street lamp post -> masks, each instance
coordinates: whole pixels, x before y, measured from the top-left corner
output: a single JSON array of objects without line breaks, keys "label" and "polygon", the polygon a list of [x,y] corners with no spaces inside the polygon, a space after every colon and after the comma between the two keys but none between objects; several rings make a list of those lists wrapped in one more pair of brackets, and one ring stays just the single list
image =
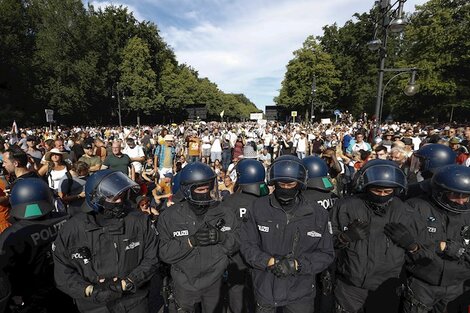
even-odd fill
[{"label": "street lamp post", "polygon": [[380,95],[380,100],[379,111],[377,117],[377,123],[380,124],[381,120],[384,103],[384,99],[385,91],[389,83],[399,76],[403,74],[411,73],[411,77],[409,82],[403,91],[407,96],[411,96],[415,95],[418,91],[418,85],[416,85],[415,80],[417,69],[415,68],[398,68],[396,69],[383,69],[383,72],[396,72],[398,73],[391,77],[383,87],[380,92],[381,96]]},{"label": "street lamp post", "polygon": [[[115,96],[114,94],[116,93],[118,105],[118,112],[119,126],[122,127],[121,108],[120,97],[121,99],[121,93],[119,89],[119,83],[117,82],[113,84],[112,89],[112,97],[114,100]],[[124,96],[123,92],[122,95],[123,99],[125,99]],[[114,87],[115,86],[117,87]]]},{"label": "street lamp post", "polygon": [[316,78],[315,74],[313,74],[313,78],[311,90],[311,121],[313,124],[314,114],[314,101],[316,90]]},{"label": "street lamp post", "polygon": [[[393,33],[398,33],[402,32],[407,23],[406,19],[403,14],[403,6],[406,0],[396,0],[392,5],[390,0],[381,0],[376,2],[379,7],[379,17],[376,30],[374,35],[374,39],[367,44],[368,48],[372,51],[379,51],[379,56],[378,79],[375,112],[376,121],[374,129],[374,138],[376,137],[380,124],[380,116],[383,103],[383,90],[384,72],[391,71],[395,71],[392,69],[386,69],[385,64],[387,53],[386,49],[389,31]],[[382,28],[382,39],[376,37],[379,26]],[[398,3],[398,6],[395,10],[394,8]]]}]

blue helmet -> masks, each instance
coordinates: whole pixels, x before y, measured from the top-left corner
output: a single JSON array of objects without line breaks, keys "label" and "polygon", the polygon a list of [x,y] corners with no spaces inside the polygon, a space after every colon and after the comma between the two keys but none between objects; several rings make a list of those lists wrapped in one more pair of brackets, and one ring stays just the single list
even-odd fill
[{"label": "blue helmet", "polygon": [[237,165],[236,169],[237,175],[236,187],[235,190],[238,190],[238,185],[243,192],[252,194],[258,196],[263,196],[269,194],[269,190],[265,182],[265,169],[262,163],[254,159],[242,159]]},{"label": "blue helmet", "polygon": [[[180,182],[180,189],[186,200],[193,204],[202,206],[209,205],[221,199],[218,194],[217,181],[217,177],[214,171],[206,164],[199,162],[194,162],[185,166],[178,175]],[[194,191],[196,189],[203,186],[209,186],[209,192],[205,194],[200,194]]]},{"label": "blue helmet", "polygon": [[439,168],[443,166],[455,164],[457,155],[452,149],[447,146],[440,144],[427,144],[423,146],[413,154],[421,160],[421,164],[420,168],[421,172],[429,172],[433,173]]},{"label": "blue helmet", "polygon": [[308,177],[307,170],[302,163],[300,159],[294,156],[291,156],[284,158],[284,156],[276,159],[271,165],[268,170],[268,174],[267,178],[268,184],[272,185],[278,182],[293,182],[295,181],[299,183],[301,188],[305,188],[307,185],[307,179]]},{"label": "blue helmet", "polygon": [[239,161],[236,167],[237,177],[237,184],[241,185],[258,184],[265,182],[265,169],[263,165],[260,161],[253,159],[243,159]]},{"label": "blue helmet", "polygon": [[54,198],[51,190],[45,181],[39,178],[26,178],[24,179],[19,179],[13,186],[10,197],[11,210],[10,215],[18,219],[26,219],[30,220],[42,217],[54,210]]},{"label": "blue helmet", "polygon": [[127,191],[131,190],[138,192],[140,188],[138,184],[133,181],[122,172],[108,169],[98,171],[87,179],[85,186],[86,203],[96,212],[101,210],[106,199],[111,200],[115,200],[122,196]]},{"label": "blue helmet", "polygon": [[322,158],[314,156],[309,156],[302,159],[303,166],[304,165],[308,172],[308,177],[307,186],[308,188],[317,189],[323,191],[330,191],[334,189],[334,186],[328,174],[329,172],[329,168],[325,161]]},{"label": "blue helmet", "polygon": [[447,194],[452,193],[470,197],[470,168],[462,165],[449,165],[440,168],[436,171],[431,181],[432,183],[432,198],[443,208],[454,213],[470,213],[470,206],[469,202],[462,204],[458,204],[448,199]]},{"label": "blue helmet", "polygon": [[395,162],[387,160],[375,159],[367,162],[356,174],[354,181],[356,191],[361,192],[365,191],[367,187],[372,186],[394,188],[398,188],[399,191],[404,191],[407,187],[407,180],[404,173]]}]

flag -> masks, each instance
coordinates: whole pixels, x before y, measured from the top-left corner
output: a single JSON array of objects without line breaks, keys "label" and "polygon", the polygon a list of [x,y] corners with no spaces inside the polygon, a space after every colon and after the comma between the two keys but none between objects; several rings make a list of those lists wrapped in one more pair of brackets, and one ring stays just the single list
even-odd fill
[{"label": "flag", "polygon": [[11,133],[16,135],[18,133],[18,129],[15,119],[12,125]]},{"label": "flag", "polygon": [[220,113],[220,117],[223,118],[224,114],[224,110]]}]

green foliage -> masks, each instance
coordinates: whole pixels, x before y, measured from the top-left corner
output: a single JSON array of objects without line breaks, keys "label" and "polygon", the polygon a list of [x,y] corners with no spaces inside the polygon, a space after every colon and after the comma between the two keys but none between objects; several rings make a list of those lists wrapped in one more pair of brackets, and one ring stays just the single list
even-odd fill
[{"label": "green foliage", "polygon": [[305,41],[302,48],[294,52],[294,58],[289,61],[284,79],[282,82],[279,96],[274,99],[275,103],[285,106],[291,109],[309,109],[312,100],[311,89],[313,80],[315,75],[316,83],[316,93],[313,101],[316,103],[326,104],[326,107],[332,107],[336,96],[334,91],[340,83],[339,77],[339,73],[333,64],[331,55],[323,51],[323,48],[319,45],[314,37],[310,36]]},{"label": "green foliage", "polygon": [[128,42],[122,53],[122,62],[120,66],[121,78],[121,85],[127,93],[127,101],[130,108],[135,111],[148,114],[157,109],[158,104],[162,102],[161,96],[157,95],[156,82],[156,75],[151,66],[151,59],[149,49],[146,43],[141,39],[137,37],[133,37]]},{"label": "green foliage", "polygon": [[54,109],[56,119],[62,123],[117,123],[117,91],[126,98],[121,101],[124,122],[142,113],[167,121],[183,119],[185,107],[189,105],[206,105],[211,115],[217,118],[224,108],[226,117],[241,118],[247,117],[250,111],[257,110],[246,98],[224,93],[207,78],[199,78],[196,70],[185,64],[178,64],[173,52],[160,36],[157,25],[147,21],[140,22],[123,6],[111,6],[96,10],[91,4],[85,9],[81,0],[1,0],[0,5],[0,110],[0,126],[11,125],[12,118],[23,124],[44,123],[44,108]]}]

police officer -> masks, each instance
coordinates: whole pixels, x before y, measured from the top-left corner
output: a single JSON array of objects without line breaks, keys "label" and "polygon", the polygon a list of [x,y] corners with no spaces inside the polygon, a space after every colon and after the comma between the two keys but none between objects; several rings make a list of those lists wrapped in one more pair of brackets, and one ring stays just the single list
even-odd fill
[{"label": "police officer", "polygon": [[[247,211],[252,205],[254,201],[260,197],[265,196],[269,194],[269,190],[265,182],[265,168],[261,162],[253,159],[242,159],[236,166],[237,179],[234,194],[225,198],[223,204],[230,208],[238,218],[240,223],[246,219]],[[232,262],[229,265],[228,269],[229,301],[230,311],[233,313],[250,312],[254,312],[254,305],[253,292],[247,266],[238,252],[231,257]]]},{"label": "police officer", "polygon": [[[338,198],[338,196],[333,192],[334,186],[331,179],[328,174],[329,172],[329,168],[325,161],[322,158],[314,156],[309,156],[301,160],[308,172],[307,188],[304,192],[304,197],[310,202],[314,204],[319,205],[331,214],[331,209]],[[333,262],[328,269],[324,270],[321,274],[317,276],[317,286],[318,284],[315,308],[315,312],[324,313],[328,313],[333,311],[334,303],[334,297],[332,293],[333,289],[334,273],[335,271]]]},{"label": "police officer", "polygon": [[313,312],[315,292],[315,275],[327,268],[334,258],[333,242],[328,227],[328,212],[322,208],[310,205],[302,195],[307,183],[307,171],[299,158],[277,159],[268,169],[268,183],[275,186],[274,192],[269,196],[256,199],[248,213],[246,222],[241,225],[241,251],[243,256],[252,269],[252,277],[257,305],[256,312],[276,312],[277,307],[283,307],[285,312],[300,312],[304,313]]},{"label": "police officer", "polygon": [[141,212],[129,212],[131,206],[126,200],[129,196],[129,191],[138,191],[138,185],[121,172],[110,170],[103,170],[97,172],[88,179],[85,186],[86,204],[92,208],[92,213],[79,213],[68,221],[60,231],[55,242],[54,256],[55,266],[55,277],[58,287],[73,298],[81,312],[94,312],[98,313],[119,312],[130,312],[135,313],[148,311],[147,298],[149,281],[157,269],[157,257],[158,237],[149,217]]},{"label": "police officer", "polygon": [[[459,165],[449,165],[439,169],[434,175],[431,182],[431,188],[427,193],[407,201],[419,213],[417,217],[424,226],[424,230],[419,238],[420,243],[431,253],[423,254],[418,254],[412,258],[414,262],[407,264],[407,271],[410,276],[404,298],[404,313],[423,313],[432,311],[438,313],[447,312],[446,305],[463,293],[463,282],[470,277],[470,168]],[[414,224],[421,228],[419,223]]]},{"label": "police officer", "polygon": [[173,280],[173,291],[177,312],[194,312],[196,303],[201,303],[204,313],[219,312],[222,279],[229,262],[229,256],[238,251],[239,247],[239,240],[236,232],[237,222],[234,213],[220,205],[216,173],[207,165],[200,162],[195,162],[185,166],[180,173],[180,188],[185,199],[167,208],[159,217],[157,227],[160,238],[159,252],[162,261],[171,265],[171,276]]},{"label": "police officer", "polygon": [[[53,261],[51,251],[51,245],[56,237],[58,229],[66,222],[67,215],[53,212],[53,195],[47,184],[38,178],[19,179],[12,188],[10,199],[11,209],[10,213],[15,222],[0,235],[0,272],[4,272],[9,280],[11,287],[11,296],[21,301],[10,301],[10,307],[22,312],[57,312],[67,309],[61,301],[60,292],[54,287],[53,274]],[[8,299],[6,290],[2,290],[3,300],[3,307]],[[3,279],[2,289],[8,286],[7,282]],[[49,301],[51,297],[57,301]]]},{"label": "police officer", "polygon": [[[385,160],[372,160],[360,171],[356,181],[356,195],[338,200],[333,208],[333,215],[332,222],[335,246],[338,250],[337,259],[337,279],[335,291],[336,305],[336,312],[354,313],[359,311],[365,303],[371,291],[375,290],[389,279],[398,277],[405,260],[405,251],[414,252],[418,247],[415,243],[414,237],[410,236],[403,238],[396,234],[400,230],[409,225],[410,217],[414,212],[396,196],[406,188],[406,178],[402,170],[394,162]],[[386,225],[397,226],[398,230],[393,229],[387,236],[385,232]],[[391,309],[390,305],[386,304],[381,307],[386,311]],[[392,300],[391,296],[386,298]]]},{"label": "police officer", "polygon": [[338,198],[338,197],[334,192],[333,194],[334,187],[333,183],[328,174],[329,168],[324,160],[315,156],[309,156],[301,160],[308,172],[307,189],[303,194],[305,198],[313,203],[317,203],[329,212]]},{"label": "police officer", "polygon": [[419,174],[424,180],[414,184],[410,184],[406,194],[406,199],[416,197],[429,191],[431,179],[435,171],[444,166],[448,165],[455,164],[457,155],[452,149],[447,146],[440,144],[426,144],[413,154],[417,158]]}]

